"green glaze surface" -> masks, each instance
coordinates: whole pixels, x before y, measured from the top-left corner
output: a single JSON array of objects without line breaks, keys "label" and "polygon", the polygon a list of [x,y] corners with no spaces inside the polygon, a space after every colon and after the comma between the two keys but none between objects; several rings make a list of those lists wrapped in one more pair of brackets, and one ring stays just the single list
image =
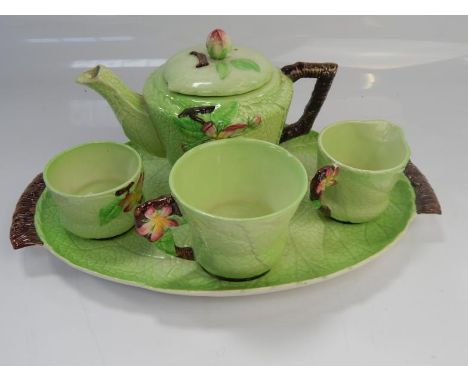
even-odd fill
[{"label": "green glaze surface", "polygon": [[390,192],[399,179],[409,159],[410,151],[401,128],[386,121],[344,121],[329,126],[322,130],[318,139],[319,148],[318,153],[318,166],[333,165],[339,167],[339,173],[336,177],[336,185],[327,187],[321,196],[321,204],[329,208],[332,217],[340,221],[358,223],[369,221],[376,218],[386,209],[389,202]]},{"label": "green glaze surface", "polygon": [[126,136],[133,142],[137,144],[149,152],[160,157],[165,157],[165,150],[159,138],[157,131],[149,117],[145,102],[143,96],[133,91],[126,85],[108,68],[102,65],[98,66],[82,73],[76,78],[77,83],[90,87],[106,99],[114,112],[123,129]]},{"label": "green glaze surface", "polygon": [[172,194],[176,199],[191,229],[193,239],[192,244],[195,254],[196,261],[212,274],[232,279],[242,279],[255,277],[269,271],[282,253],[287,237],[289,223],[308,188],[308,180],[306,171],[300,161],[286,150],[277,145],[257,140],[240,138],[207,143],[191,150],[178,160],[170,173],[169,182]]},{"label": "green glaze surface", "polygon": [[[244,48],[238,48],[223,60],[215,60],[208,58],[210,65],[199,68],[191,68],[198,60],[187,50],[175,56],[164,65],[154,71],[146,81],[142,95],[132,91],[109,69],[101,65],[80,74],[76,81],[93,89],[107,100],[131,142],[160,157],[167,157],[171,165],[186,151],[206,141],[243,136],[278,143],[283,129],[293,93],[293,85],[291,80],[259,54]],[[179,118],[180,114],[189,108],[214,106],[216,111],[199,113],[200,120],[196,121],[187,115]],[[194,95],[188,95],[170,89],[182,90],[184,86],[195,88],[195,84],[199,85],[199,92]],[[241,94],[229,95],[228,89],[234,89]],[[209,123],[213,125],[210,129],[205,125]],[[170,81],[171,89],[166,80]],[[187,93],[197,93],[192,90]]]},{"label": "green glaze surface", "polygon": [[[243,94],[259,88],[267,83],[271,78],[274,70],[278,70],[264,56],[257,52],[247,48],[238,46],[234,47],[228,56],[222,60],[215,60],[209,56],[205,45],[200,45],[182,51],[171,57],[164,66],[164,78],[170,91],[188,95],[205,96],[225,96]],[[208,65],[197,68],[198,59],[189,53],[193,51],[202,53],[207,56]]]},{"label": "green glaze surface", "polygon": [[44,179],[50,196],[54,201],[56,208],[58,221],[69,231],[84,238],[107,238],[121,234],[129,230],[134,225],[133,210],[141,200],[142,170],[142,160],[137,151],[126,145],[110,142],[92,142],[73,147],[59,154],[50,160],[44,170]]},{"label": "green glaze surface", "polygon": [[204,142],[221,138],[212,136],[203,131],[202,125],[187,117],[179,119],[178,115],[185,109],[198,106],[215,106],[216,110],[210,114],[199,114],[202,119],[215,125],[218,133],[229,126],[242,124],[247,126],[238,130],[229,139],[236,136],[240,136],[268,141],[274,143],[278,143],[283,129],[293,92],[293,86],[291,80],[278,69],[274,70],[270,81],[260,88],[238,96],[212,97],[196,97],[173,92],[169,90],[163,74],[166,67],[162,66],[152,73],[144,86],[144,95],[150,116],[166,149],[168,161],[173,164],[187,150]]},{"label": "green glaze surface", "polygon": [[[362,264],[384,249],[403,233],[415,213],[414,192],[407,178],[399,173],[397,182],[390,195],[389,204],[385,212],[372,222],[360,224],[344,224],[325,218],[315,209],[306,197],[292,219],[284,252],[274,267],[264,276],[252,281],[238,282],[221,281],[208,275],[196,262],[180,259],[161,251],[144,238],[131,231],[112,239],[98,241],[83,239],[67,232],[59,223],[56,205],[51,197],[50,191],[46,190],[39,200],[35,217],[37,230],[46,247],[57,256],[71,265],[91,274],[118,282],[169,293],[216,296],[261,293],[300,286],[326,279]],[[170,166],[167,160],[141,152],[145,171],[144,195],[147,199],[170,192],[168,182]],[[287,142],[282,145],[301,160],[311,178],[316,170],[317,134],[313,133]],[[180,246],[191,245],[186,224],[175,230],[175,240]]]}]

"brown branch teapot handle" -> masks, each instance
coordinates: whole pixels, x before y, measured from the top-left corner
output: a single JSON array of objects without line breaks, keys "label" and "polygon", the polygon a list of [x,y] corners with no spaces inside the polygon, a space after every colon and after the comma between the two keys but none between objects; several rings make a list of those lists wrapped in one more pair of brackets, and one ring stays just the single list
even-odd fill
[{"label": "brown branch teapot handle", "polygon": [[298,121],[284,127],[280,142],[283,142],[308,133],[311,129],[314,122],[326,98],[338,68],[338,65],[334,63],[315,63],[297,62],[294,64],[285,66],[280,70],[294,82],[302,78],[315,78],[317,79],[309,101],[306,106],[302,115]]}]

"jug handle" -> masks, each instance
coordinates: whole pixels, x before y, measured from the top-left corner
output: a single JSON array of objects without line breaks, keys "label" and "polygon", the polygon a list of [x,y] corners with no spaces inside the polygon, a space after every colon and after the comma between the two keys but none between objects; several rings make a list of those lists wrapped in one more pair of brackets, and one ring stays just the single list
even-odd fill
[{"label": "jug handle", "polygon": [[302,78],[315,78],[317,79],[309,101],[306,106],[302,115],[297,122],[285,126],[279,143],[281,143],[299,136],[309,133],[316,118],[326,98],[338,68],[338,65],[334,63],[315,63],[297,62],[291,65],[284,66],[281,71],[294,82]]}]

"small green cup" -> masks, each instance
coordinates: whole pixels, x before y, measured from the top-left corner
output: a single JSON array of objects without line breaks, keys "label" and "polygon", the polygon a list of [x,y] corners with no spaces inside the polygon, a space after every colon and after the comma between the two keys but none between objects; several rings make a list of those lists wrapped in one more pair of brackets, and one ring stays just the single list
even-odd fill
[{"label": "small green cup", "polygon": [[387,121],[377,120],[373,121],[343,121],[328,126],[321,131],[318,140],[318,170],[311,183],[311,199],[317,201],[332,218],[344,222],[358,223],[370,221],[379,216],[387,208],[390,193],[409,160],[410,150],[401,128]]},{"label": "small green cup", "polygon": [[62,225],[73,234],[85,238],[99,239],[112,237],[124,233],[134,225],[133,210],[142,200],[142,190],[143,182],[142,161],[137,151],[127,145],[111,142],[92,142],[73,147],[60,153],[50,160],[44,170],[43,174],[47,189],[51,194],[58,207]]},{"label": "small green cup", "polygon": [[300,161],[286,150],[274,144],[254,139],[238,138],[215,141],[198,146],[185,153],[174,165],[169,176],[169,182],[172,195],[149,201],[136,209],[137,232],[149,239],[158,240],[165,234],[163,228],[178,224],[170,216],[180,210],[190,226],[192,233],[192,244],[195,260],[210,274],[229,280],[243,280],[253,278],[268,272],[283,252],[287,237],[289,223],[308,189],[308,181],[306,171]]}]

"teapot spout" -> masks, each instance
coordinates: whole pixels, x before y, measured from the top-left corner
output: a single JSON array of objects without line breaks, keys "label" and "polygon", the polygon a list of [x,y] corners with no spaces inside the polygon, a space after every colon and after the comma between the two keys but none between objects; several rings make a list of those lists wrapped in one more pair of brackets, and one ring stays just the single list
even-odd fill
[{"label": "teapot spout", "polygon": [[165,157],[165,151],[156,130],[151,121],[144,102],[143,96],[133,91],[126,85],[109,69],[103,65],[99,65],[82,73],[77,78],[75,82],[88,86],[104,97],[112,108],[123,129],[125,134],[130,140],[143,148],[147,151],[153,154],[161,157]]}]

